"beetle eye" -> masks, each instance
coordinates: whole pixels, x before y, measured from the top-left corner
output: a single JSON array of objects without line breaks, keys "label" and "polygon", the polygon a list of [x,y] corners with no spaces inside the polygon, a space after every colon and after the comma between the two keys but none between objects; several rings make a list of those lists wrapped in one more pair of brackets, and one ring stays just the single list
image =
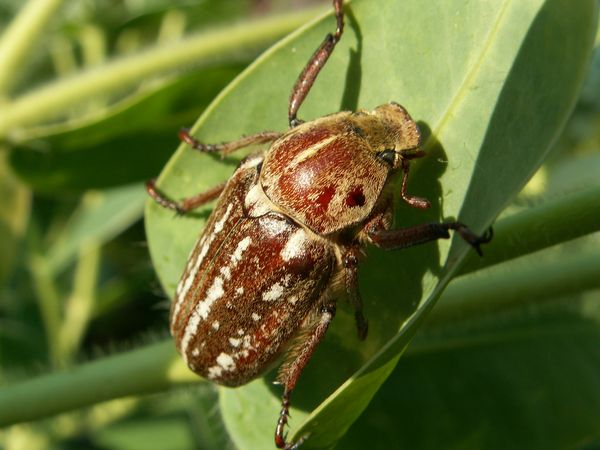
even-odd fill
[{"label": "beetle eye", "polygon": [[377,156],[388,164],[393,167],[395,162],[396,156],[396,154],[394,150],[387,149],[383,151],[378,153]]}]

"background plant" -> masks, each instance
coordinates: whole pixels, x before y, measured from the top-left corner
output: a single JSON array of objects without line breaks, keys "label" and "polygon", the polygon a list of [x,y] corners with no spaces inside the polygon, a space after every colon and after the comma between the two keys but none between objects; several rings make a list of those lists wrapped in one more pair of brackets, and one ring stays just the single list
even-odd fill
[{"label": "background plant", "polygon": [[[372,251],[360,279],[371,323],[371,335],[366,344],[358,345],[349,312],[342,309],[327,340],[309,368],[297,395],[293,426],[296,431],[309,411],[319,406],[302,428],[313,433],[306,446],[328,446],[342,437],[340,448],[388,447],[429,448],[591,448],[598,443],[599,391],[598,317],[599,140],[599,58],[589,63],[598,4],[580,1],[566,11],[559,1],[495,2],[447,2],[432,12],[417,1],[380,1],[377,9],[360,0],[351,3],[347,33],[301,113],[307,119],[344,108],[371,107],[393,99],[405,104],[426,132],[428,157],[413,174],[413,190],[438,202],[426,216],[401,208],[398,220],[408,224],[455,215],[482,230],[513,199],[496,223],[497,235],[484,260],[468,259],[429,316],[427,312],[458,269],[466,249],[455,243],[388,254]],[[176,146],[176,129],[193,122],[211,101],[265,47],[327,9],[293,11],[289,2],[275,3],[267,17],[258,15],[265,2],[65,2],[43,0],[0,4],[3,34],[0,44],[0,135],[2,142],[1,266],[2,295],[0,424],[36,421],[5,428],[1,436],[5,448],[223,448],[269,448],[279,392],[262,379],[238,390],[218,390],[185,372],[166,336],[167,301],[154,277],[140,220],[145,199],[141,181],[158,173]],[[194,129],[204,140],[217,141],[266,128],[285,129],[286,99],[297,72],[332,23],[328,17],[307,26],[271,49],[219,95]],[[150,206],[146,214],[149,242],[160,281],[169,296],[205,214],[180,219]],[[196,192],[227,176],[236,161],[212,159],[179,149],[159,180],[175,196]],[[563,133],[555,140],[579,94],[579,101]],[[524,190],[520,188],[545,157],[545,162]],[[418,333],[395,369],[397,359],[418,328]],[[358,369],[357,373],[319,407],[320,403]],[[344,432],[367,407],[345,438]]]}]

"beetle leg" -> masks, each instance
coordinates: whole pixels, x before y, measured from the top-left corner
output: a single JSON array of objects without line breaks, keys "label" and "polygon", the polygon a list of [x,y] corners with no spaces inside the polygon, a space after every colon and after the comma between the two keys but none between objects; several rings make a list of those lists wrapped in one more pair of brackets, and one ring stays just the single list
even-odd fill
[{"label": "beetle leg", "polygon": [[179,139],[187,144],[193,149],[208,153],[215,153],[219,152],[223,155],[226,155],[234,151],[251,145],[265,143],[274,141],[283,134],[279,132],[266,131],[243,137],[234,141],[217,144],[205,144],[190,135],[189,130],[183,127],[179,132]]},{"label": "beetle leg", "polygon": [[294,360],[289,363],[284,365],[280,371],[278,378],[280,382],[284,385],[284,392],[282,396],[282,405],[275,432],[275,443],[278,448],[292,449],[296,448],[299,443],[290,443],[286,442],[284,430],[289,417],[290,400],[291,394],[297,382],[302,371],[310,359],[317,346],[323,338],[335,314],[336,308],[335,304],[329,303],[322,307],[319,315],[306,339],[302,340],[302,345],[297,350]]},{"label": "beetle leg", "polygon": [[288,114],[289,124],[292,128],[303,122],[297,118],[298,110],[311,88],[316,78],[328,59],[342,35],[344,27],[343,8],[343,0],[333,0],[336,22],[336,29],[334,33],[328,33],[322,43],[311,57],[299,76],[295,83],[290,96]]},{"label": "beetle leg", "polygon": [[157,203],[163,207],[173,210],[180,214],[184,214],[203,205],[204,204],[218,197],[225,187],[225,183],[217,185],[209,190],[188,198],[186,198],[178,202],[171,199],[156,187],[155,180],[150,180],[146,182],[146,189],[151,198]]},{"label": "beetle leg", "polygon": [[493,231],[491,227],[481,236],[474,233],[467,226],[460,222],[445,222],[441,223],[435,223],[423,224],[411,227],[390,230],[371,228],[366,230],[369,240],[375,245],[381,248],[388,250],[405,248],[442,238],[446,239],[450,237],[449,230],[454,230],[470,245],[482,256],[480,245],[489,242],[493,235]]},{"label": "beetle leg", "polygon": [[430,207],[431,203],[425,198],[411,195],[406,192],[410,164],[409,159],[420,157],[424,155],[424,153],[417,153],[407,158],[403,158],[402,163],[403,175],[400,194],[402,199],[408,204],[412,207],[420,209],[426,209]]},{"label": "beetle leg", "polygon": [[366,338],[368,330],[368,322],[363,313],[362,301],[359,289],[358,280],[358,267],[360,251],[358,246],[347,249],[343,256],[343,261],[345,269],[345,285],[346,291],[349,301],[355,312],[355,318],[359,340],[363,340]]}]

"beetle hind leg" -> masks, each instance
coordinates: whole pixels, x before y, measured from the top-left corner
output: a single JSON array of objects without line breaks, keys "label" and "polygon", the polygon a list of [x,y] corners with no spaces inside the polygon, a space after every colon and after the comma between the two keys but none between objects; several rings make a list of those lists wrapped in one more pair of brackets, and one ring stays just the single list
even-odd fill
[{"label": "beetle hind leg", "polygon": [[334,303],[329,303],[322,306],[316,318],[312,320],[307,330],[299,332],[307,339],[296,340],[300,344],[289,351],[293,358],[284,364],[280,370],[278,377],[279,382],[284,385],[284,392],[282,396],[282,404],[280,413],[275,432],[275,443],[278,448],[283,448],[288,450],[296,448],[305,438],[301,438],[297,443],[290,443],[286,441],[286,437],[285,428],[288,421],[291,395],[301,373],[310,359],[316,348],[325,335],[330,323],[335,315],[336,307]]}]

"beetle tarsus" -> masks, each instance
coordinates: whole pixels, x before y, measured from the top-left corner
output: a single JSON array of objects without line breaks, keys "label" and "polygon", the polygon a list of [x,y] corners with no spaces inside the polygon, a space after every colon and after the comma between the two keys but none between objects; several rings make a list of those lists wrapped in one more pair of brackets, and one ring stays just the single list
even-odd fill
[{"label": "beetle tarsus", "polygon": [[484,233],[483,235],[478,235],[473,232],[465,225],[457,221],[457,224],[456,228],[454,228],[457,233],[480,255],[478,256],[483,256],[483,253],[480,247],[483,244],[489,243],[493,236],[493,228],[489,227]]}]

